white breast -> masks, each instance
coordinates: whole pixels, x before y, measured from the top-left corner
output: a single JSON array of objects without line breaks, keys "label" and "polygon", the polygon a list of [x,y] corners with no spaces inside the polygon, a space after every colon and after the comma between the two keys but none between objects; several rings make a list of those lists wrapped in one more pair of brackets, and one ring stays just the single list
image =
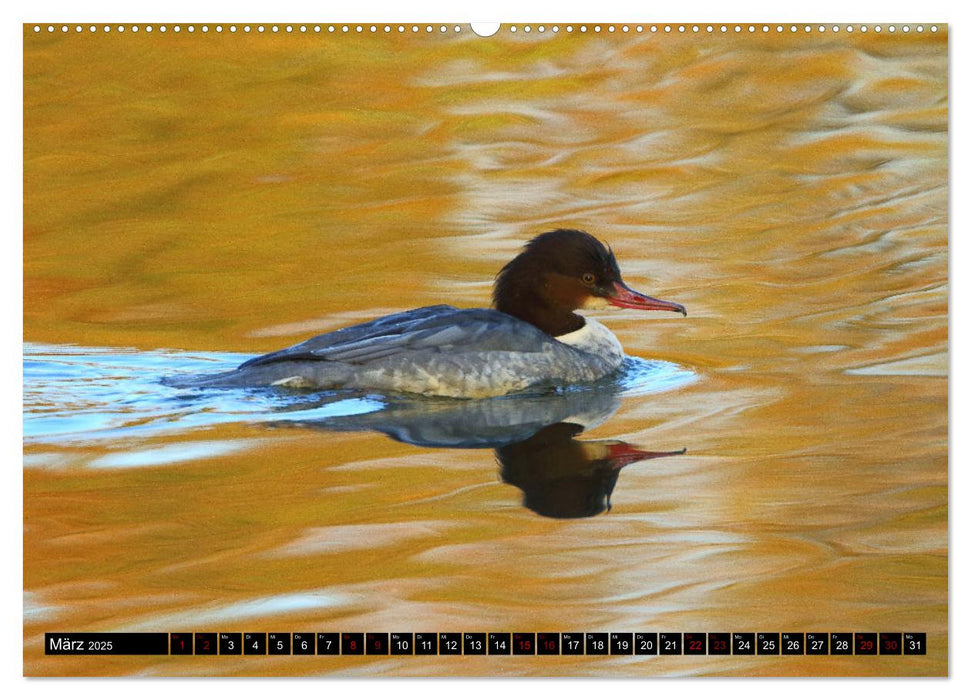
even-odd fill
[{"label": "white breast", "polygon": [[613,333],[602,324],[592,319],[585,319],[585,323],[582,328],[567,334],[556,336],[556,340],[582,351],[595,355],[605,360],[615,369],[622,363],[624,356],[623,348]]}]

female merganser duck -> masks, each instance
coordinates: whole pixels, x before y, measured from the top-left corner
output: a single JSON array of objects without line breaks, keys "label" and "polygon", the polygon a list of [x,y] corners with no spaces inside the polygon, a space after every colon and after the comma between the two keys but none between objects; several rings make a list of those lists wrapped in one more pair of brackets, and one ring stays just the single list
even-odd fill
[{"label": "female merganser duck", "polygon": [[276,386],[309,389],[347,388],[466,398],[498,396],[529,388],[565,386],[595,381],[617,370],[624,359],[623,349],[616,337],[601,323],[574,313],[578,309],[614,307],[672,311],[687,315],[684,306],[643,295],[626,287],[612,251],[591,235],[579,230],[559,229],[536,236],[497,275],[493,295],[493,309],[459,309],[444,304],[399,313],[318,336],[292,347],[251,359],[228,373],[169,379],[168,384],[183,387],[239,387]]}]

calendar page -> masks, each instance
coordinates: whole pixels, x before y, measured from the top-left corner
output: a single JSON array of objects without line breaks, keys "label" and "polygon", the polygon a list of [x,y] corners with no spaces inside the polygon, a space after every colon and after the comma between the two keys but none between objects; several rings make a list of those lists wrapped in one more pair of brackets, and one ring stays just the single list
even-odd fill
[{"label": "calendar page", "polygon": [[24,674],[28,676],[564,676],[630,678],[665,676],[947,676],[948,668],[948,25],[715,23],[346,24],[272,23],[32,24],[23,25],[23,376]]}]

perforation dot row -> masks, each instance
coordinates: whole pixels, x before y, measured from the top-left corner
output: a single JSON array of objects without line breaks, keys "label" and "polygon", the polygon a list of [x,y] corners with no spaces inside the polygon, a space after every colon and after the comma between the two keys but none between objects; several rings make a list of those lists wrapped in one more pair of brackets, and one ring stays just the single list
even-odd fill
[{"label": "perforation dot row", "polygon": [[[335,34],[358,33],[446,33],[450,32],[459,33],[463,31],[460,25],[235,25],[185,25],[158,25],[102,25],[33,25],[33,33],[76,32],[132,32],[181,32],[252,33],[326,33]],[[791,33],[862,32],[925,32],[924,25],[683,25],[583,25],[510,25],[505,29],[511,33],[551,32],[584,33],[672,33],[686,34],[747,33]],[[938,25],[929,25],[929,32],[938,32]]]},{"label": "perforation dot row", "polygon": [[155,31],[163,33],[170,31],[176,33],[184,31],[190,33],[200,32],[259,33],[360,33],[423,32],[428,33],[437,32],[442,33],[463,31],[460,25],[301,25],[184,25],[158,25],[105,25],[100,27],[95,25],[34,25],[32,30],[36,33],[46,32],[53,33],[58,31],[65,33],[72,31],[76,33],[102,31],[106,33],[114,31],[121,33],[128,31],[134,33],[141,31],[148,33]]},{"label": "perforation dot row", "polygon": [[[864,33],[870,30],[880,33],[884,30],[894,34],[898,30],[908,34],[910,31],[923,32],[928,29],[932,32],[938,32],[938,25],[927,26],[921,25],[875,25],[762,25],[565,25],[561,29],[567,32],[594,33],[634,32],[639,33],[647,32],[654,33],[755,33],[786,32],[795,33],[800,32],[809,33],[814,32],[823,33],[830,31],[837,33],[842,30],[851,33],[857,30]],[[558,24],[548,28],[540,24],[535,30],[541,33],[546,31],[559,32],[561,28]],[[530,24],[520,27],[525,34],[535,31]],[[515,33],[521,30],[516,25],[509,26],[507,31]]]}]

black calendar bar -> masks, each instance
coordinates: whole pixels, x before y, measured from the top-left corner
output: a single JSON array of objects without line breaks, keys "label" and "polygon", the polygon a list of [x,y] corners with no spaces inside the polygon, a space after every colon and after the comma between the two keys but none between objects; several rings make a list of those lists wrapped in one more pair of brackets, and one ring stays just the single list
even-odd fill
[{"label": "black calendar bar", "polygon": [[46,655],[193,655],[265,657],[275,655],[313,656],[361,656],[363,662],[368,656],[476,655],[497,657],[567,655],[624,656],[718,655],[763,656],[845,655],[882,657],[927,654],[927,635],[923,632],[520,632],[430,632],[408,633],[368,632],[185,632],[166,633],[46,633],[44,642]]},{"label": "black calendar bar", "polygon": [[166,655],[170,654],[168,633],[45,633],[45,654],[50,655]]}]

